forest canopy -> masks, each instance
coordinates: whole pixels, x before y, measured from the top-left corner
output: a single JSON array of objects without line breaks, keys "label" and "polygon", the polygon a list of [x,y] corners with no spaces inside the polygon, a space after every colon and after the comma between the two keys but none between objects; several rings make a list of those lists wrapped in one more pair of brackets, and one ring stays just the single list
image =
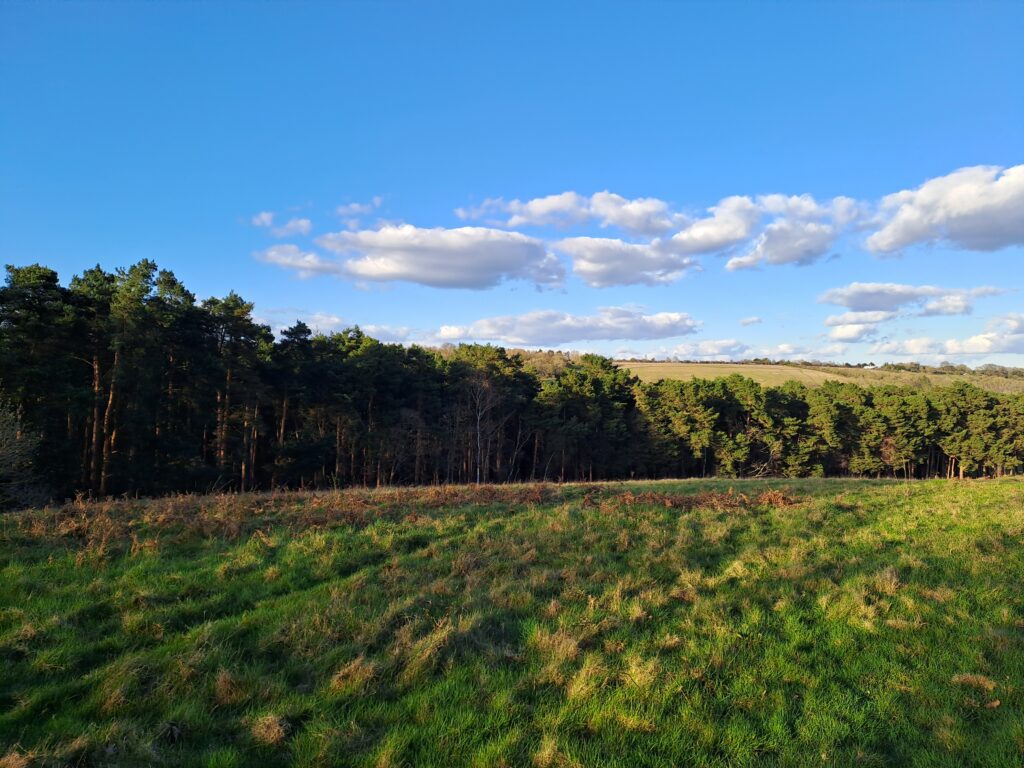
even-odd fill
[{"label": "forest canopy", "polygon": [[143,261],[110,273],[96,266],[62,285],[56,272],[43,266],[9,267],[0,295],[0,399],[4,404],[5,449],[17,457],[0,484],[0,505],[17,503],[18,488],[46,489],[52,497],[329,486],[716,476],[832,476],[959,477],[1016,473],[1024,466],[1024,395],[997,395],[960,381],[930,390],[833,382],[811,389],[795,382],[767,388],[746,377],[643,383],[601,355],[524,354],[493,346],[466,344],[441,350],[381,343],[356,328],[321,335],[299,321],[275,338],[269,327],[254,320],[253,305],[235,293],[199,302],[171,272]]}]

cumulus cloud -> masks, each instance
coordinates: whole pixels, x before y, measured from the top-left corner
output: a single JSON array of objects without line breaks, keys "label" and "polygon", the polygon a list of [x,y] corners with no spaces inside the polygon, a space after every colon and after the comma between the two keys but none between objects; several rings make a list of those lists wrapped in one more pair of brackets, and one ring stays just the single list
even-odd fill
[{"label": "cumulus cloud", "polygon": [[[676,279],[697,264],[692,257],[700,254],[728,252],[757,236],[747,253],[733,257],[726,266],[731,270],[750,268],[763,264],[809,264],[828,254],[842,228],[861,215],[860,205],[850,198],[838,197],[823,205],[808,195],[730,196],[707,209],[707,215],[692,220],[672,210],[667,202],[654,198],[629,199],[606,190],[587,197],[573,191],[522,201],[491,198],[478,207],[456,209],[457,215],[464,219],[482,218],[499,213],[509,216],[500,223],[506,226],[570,226],[595,221],[603,228],[612,227],[651,238],[645,242],[633,242],[619,238],[571,237],[557,242],[556,247],[574,257],[574,270],[592,286],[665,283]],[[765,215],[775,218],[757,235]]]},{"label": "cumulus cloud", "polygon": [[845,286],[827,291],[819,297],[818,302],[843,306],[855,312],[870,311],[894,312],[908,306],[924,305],[919,314],[924,316],[939,314],[967,314],[972,311],[974,299],[1000,294],[1001,290],[990,285],[971,289],[951,289],[928,285],[917,286],[892,283],[869,283],[855,282]]},{"label": "cumulus cloud", "polygon": [[403,326],[395,326],[376,324],[367,324],[360,327],[366,334],[382,342],[395,343],[399,343],[409,341],[414,333],[413,329]]},{"label": "cumulus cloud", "polygon": [[304,251],[294,244],[283,244],[273,246],[254,255],[261,261],[296,271],[297,275],[303,279],[319,275],[334,274],[340,274],[342,270],[341,266],[334,262],[324,259],[316,253]]},{"label": "cumulus cloud", "polygon": [[899,313],[892,311],[853,311],[837,315],[831,315],[825,319],[825,325],[831,328],[829,335],[831,339],[848,343],[861,341],[874,335],[877,331],[878,324],[897,318]]},{"label": "cumulus cloud", "polygon": [[642,309],[626,307],[605,307],[598,310],[596,314],[587,316],[574,315],[554,310],[540,310],[522,314],[481,319],[465,326],[443,325],[436,335],[440,341],[492,341],[521,345],[556,346],[573,342],[601,340],[643,340],[669,338],[694,333],[700,325],[689,314],[681,312],[662,312],[646,315]]},{"label": "cumulus cloud", "polygon": [[854,311],[845,313],[838,315],[831,315],[826,318],[825,326],[836,326],[858,324],[874,324],[887,321],[897,317],[898,313],[894,311]]},{"label": "cumulus cloud", "polygon": [[629,199],[606,190],[587,197],[574,191],[568,191],[524,201],[516,199],[507,201],[502,198],[490,198],[478,207],[456,209],[455,214],[464,220],[484,218],[489,215],[503,214],[509,216],[503,223],[509,227],[532,226],[571,226],[595,220],[602,227],[617,227],[632,233],[651,236],[665,233],[686,220],[681,214],[672,212],[668,202],[654,198]]},{"label": "cumulus cloud", "polygon": [[749,326],[759,324],[763,322],[762,318],[758,316],[751,316],[743,318],[739,321],[741,326]]},{"label": "cumulus cloud", "polygon": [[873,323],[846,323],[833,325],[829,333],[829,338],[835,341],[839,341],[849,343],[862,341],[874,335],[877,331],[877,325]]},{"label": "cumulus cloud", "polygon": [[534,225],[560,225],[568,223],[578,223],[586,220],[589,215],[587,199],[572,191],[560,193],[526,201],[513,200],[505,206],[505,210],[512,214],[507,223],[510,227]]},{"label": "cumulus cloud", "polygon": [[928,356],[936,354],[940,348],[939,343],[928,337],[918,337],[909,339],[888,341],[875,344],[871,347],[871,353],[875,354],[921,356]]},{"label": "cumulus cloud", "polygon": [[709,253],[723,250],[749,240],[761,217],[761,209],[750,197],[740,196],[732,196],[724,199],[709,209],[710,216],[695,221],[672,236],[672,244],[682,253],[690,254]]},{"label": "cumulus cloud", "polygon": [[793,264],[803,266],[809,265],[826,256],[845,229],[862,220],[865,214],[864,206],[851,198],[839,196],[823,205],[809,195],[788,196],[779,194],[760,196],[756,201],[763,212],[776,216],[753,241],[746,253],[731,258],[725,266],[730,271],[755,268],[761,265]]},{"label": "cumulus cloud", "polygon": [[685,219],[681,214],[673,213],[666,202],[655,198],[638,198],[630,200],[607,191],[594,194],[591,198],[590,205],[591,214],[600,221],[602,226],[615,226],[631,232],[649,235],[663,234],[678,224],[682,224]]},{"label": "cumulus cloud", "polygon": [[819,297],[819,302],[848,307],[850,311],[827,317],[824,324],[830,328],[829,337],[834,340],[846,342],[859,342],[870,338],[878,332],[878,325],[898,318],[905,309],[917,309],[909,314],[921,317],[940,315],[964,315],[972,312],[975,299],[998,294],[1001,290],[988,286],[971,289],[950,289],[927,285],[917,286],[888,283],[857,283],[828,291]]},{"label": "cumulus cloud", "polygon": [[657,240],[647,243],[634,243],[612,238],[574,237],[558,241],[554,247],[572,258],[573,272],[592,287],[605,287],[615,285],[644,284],[653,285],[672,282],[688,271],[700,267],[692,257],[674,251],[671,243]]},{"label": "cumulus cloud", "polygon": [[769,224],[756,239],[752,249],[743,255],[731,258],[726,265],[727,270],[749,269],[754,268],[763,263],[772,265],[791,264],[805,266],[811,264],[827,254],[836,239],[836,231],[833,226],[819,222],[780,219]]},{"label": "cumulus cloud", "polygon": [[280,227],[272,229],[272,234],[277,237],[286,237],[294,235],[308,235],[312,228],[312,223],[310,219],[304,218],[291,218],[287,223]]},{"label": "cumulus cloud", "polygon": [[751,349],[748,345],[735,339],[713,339],[682,343],[673,348],[672,352],[675,356],[687,359],[708,359],[725,360],[734,359],[748,355]]},{"label": "cumulus cloud", "polygon": [[1024,313],[1010,313],[995,318],[989,323],[986,331],[962,340],[951,339],[944,342],[943,351],[948,354],[969,356],[1002,353],[1024,354]]},{"label": "cumulus cloud", "polygon": [[962,168],[947,175],[929,180],[915,189],[902,191],[886,196],[880,206],[881,228],[867,239],[867,246],[874,252],[890,253],[918,243],[946,242],[961,248],[977,251],[991,251],[1013,245],[1024,245],[1024,164],[1004,169],[997,166],[978,166]]},{"label": "cumulus cloud", "polygon": [[528,280],[540,286],[560,283],[565,276],[561,261],[548,252],[543,242],[520,233],[480,227],[442,228],[421,228],[406,224],[389,225],[373,230],[331,233],[317,238],[319,246],[342,256],[352,256],[343,263],[343,271],[351,276],[370,281],[405,281],[433,287],[483,289],[514,279]]},{"label": "cumulus cloud", "polygon": [[253,226],[260,227],[268,227],[272,225],[275,213],[268,211],[263,211],[253,216],[250,221]]},{"label": "cumulus cloud", "polygon": [[926,303],[920,313],[923,316],[950,315],[960,315],[972,313],[973,308],[972,296],[961,294],[946,294]]}]

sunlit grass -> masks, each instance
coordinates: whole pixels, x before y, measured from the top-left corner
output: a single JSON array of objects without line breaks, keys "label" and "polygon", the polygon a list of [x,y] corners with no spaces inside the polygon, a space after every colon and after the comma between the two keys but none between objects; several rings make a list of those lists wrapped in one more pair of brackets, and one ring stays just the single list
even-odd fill
[{"label": "sunlit grass", "polygon": [[446,766],[1021,765],[1024,752],[1024,482],[894,483],[834,480],[706,481],[270,494],[85,504],[0,517],[0,765],[428,765]]},{"label": "sunlit grass", "polygon": [[985,390],[1001,393],[1015,393],[1024,391],[1024,379],[999,376],[978,372],[944,374],[825,365],[801,365],[703,362],[697,363],[680,363],[665,361],[648,361],[634,362],[618,361],[618,366],[626,368],[643,382],[654,382],[664,379],[690,380],[695,378],[714,379],[736,374],[750,378],[764,386],[780,386],[789,381],[796,381],[811,387],[817,387],[828,381],[852,383],[862,386],[886,385],[909,386],[922,389],[948,386],[957,381],[965,381]]}]

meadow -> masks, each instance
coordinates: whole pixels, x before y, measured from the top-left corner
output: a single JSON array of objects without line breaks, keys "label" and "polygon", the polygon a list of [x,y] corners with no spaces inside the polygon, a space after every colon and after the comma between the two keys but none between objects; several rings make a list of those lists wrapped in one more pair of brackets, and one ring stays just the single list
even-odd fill
[{"label": "meadow", "polygon": [[925,390],[945,386],[962,381],[991,392],[1010,394],[1024,392],[1024,378],[993,375],[979,371],[943,373],[928,371],[916,372],[826,365],[798,364],[685,362],[651,361],[617,361],[617,365],[628,370],[643,382],[655,382],[665,379],[689,380],[696,378],[714,379],[736,374],[750,378],[764,386],[780,386],[788,381],[797,381],[809,387],[817,387],[828,381],[851,383],[864,387],[886,385],[902,386]]},{"label": "meadow", "polygon": [[0,515],[0,765],[177,766],[886,766],[1020,766],[1024,750],[1024,481],[909,482],[811,479],[457,487],[251,494],[77,503]]}]

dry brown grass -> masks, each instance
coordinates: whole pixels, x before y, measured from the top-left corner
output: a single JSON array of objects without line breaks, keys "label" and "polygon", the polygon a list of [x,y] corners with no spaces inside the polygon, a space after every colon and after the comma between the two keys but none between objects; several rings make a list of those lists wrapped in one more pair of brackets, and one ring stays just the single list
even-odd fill
[{"label": "dry brown grass", "polygon": [[626,686],[642,691],[649,689],[658,677],[659,671],[659,664],[657,658],[645,659],[637,654],[630,654],[626,659],[626,665],[621,675],[621,679]]},{"label": "dry brown grass", "polygon": [[996,689],[997,683],[993,680],[981,674],[973,673],[963,673],[955,675],[950,679],[952,683],[976,689],[987,693],[991,693]]},{"label": "dry brown grass", "polygon": [[623,713],[617,713],[616,718],[617,722],[624,728],[629,731],[643,733],[654,733],[657,729],[655,723],[648,718],[642,718],[634,715]]},{"label": "dry brown grass", "polygon": [[435,665],[439,653],[449,642],[455,634],[457,630],[456,626],[449,617],[444,617],[436,623],[431,631],[413,644],[407,656],[406,664],[399,677],[399,682],[405,685],[409,685],[419,678],[421,674]]},{"label": "dry brown grass", "polygon": [[90,501],[79,499],[59,506],[8,516],[20,536],[40,540],[60,539],[80,550],[79,567],[102,559],[113,546],[135,555],[159,552],[162,537],[169,537],[170,542],[198,537],[236,540],[244,536],[263,536],[262,528],[272,525],[294,531],[341,526],[365,527],[379,518],[428,525],[433,521],[426,511],[478,505],[524,506],[545,503],[565,493],[565,489],[546,482],[516,485],[443,486],[372,489],[350,489],[322,492],[275,492],[195,496],[183,495],[148,500]]},{"label": "dry brown grass", "polygon": [[31,764],[31,756],[20,751],[16,748],[12,748],[7,754],[0,758],[0,768],[28,768]]},{"label": "dry brown grass", "polygon": [[227,670],[222,668],[218,672],[214,684],[214,693],[217,703],[222,706],[232,706],[237,705],[243,702],[247,699],[247,694],[245,689],[233,675]]},{"label": "dry brown grass", "polygon": [[753,499],[743,493],[730,489],[724,492],[710,491],[688,494],[672,494],[647,491],[636,493],[629,491],[618,495],[615,499],[619,504],[629,507],[639,505],[657,506],[686,511],[697,509],[709,509],[717,511],[733,511],[747,509],[756,506],[780,508],[800,503],[802,499],[785,489],[771,489],[763,491]]},{"label": "dry brown grass", "polygon": [[551,735],[544,735],[538,749],[534,754],[532,759],[533,765],[537,768],[575,768],[579,765],[576,761],[571,759],[561,751],[556,740]]},{"label": "dry brown grass", "polygon": [[362,692],[367,688],[376,675],[377,667],[375,662],[360,655],[337,671],[331,679],[330,686],[335,693],[345,693]]},{"label": "dry brown grass", "polygon": [[607,678],[607,670],[600,655],[596,653],[588,653],[584,658],[582,665],[569,681],[566,687],[566,694],[569,700],[576,700],[587,699],[603,686]]},{"label": "dry brown grass", "polygon": [[288,736],[290,729],[288,722],[283,718],[273,714],[267,714],[255,720],[250,731],[253,738],[256,742],[268,746],[272,746],[282,743]]},{"label": "dry brown grass", "polygon": [[894,567],[889,566],[874,576],[871,585],[874,590],[881,595],[892,596],[896,595],[902,585],[898,574]]},{"label": "dry brown grass", "polygon": [[551,661],[559,664],[575,660],[579,651],[579,642],[564,630],[560,628],[553,633],[542,627],[537,629],[531,638],[531,643]]}]

